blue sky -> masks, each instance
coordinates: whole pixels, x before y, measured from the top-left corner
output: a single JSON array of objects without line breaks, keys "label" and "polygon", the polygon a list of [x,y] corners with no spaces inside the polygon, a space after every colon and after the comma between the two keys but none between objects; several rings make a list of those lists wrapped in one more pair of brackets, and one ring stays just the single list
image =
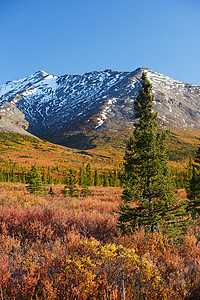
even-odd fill
[{"label": "blue sky", "polygon": [[0,42],[0,85],[9,80],[13,80],[25,77],[39,70],[43,70],[50,74],[60,75],[69,74],[82,74],[89,71],[111,69],[122,71],[131,71],[143,66],[178,80],[200,85],[200,0],[169,0],[165,1],[159,0],[70,0],[36,0],[32,1],[22,0],[0,0],[0,25],[1,31]]}]

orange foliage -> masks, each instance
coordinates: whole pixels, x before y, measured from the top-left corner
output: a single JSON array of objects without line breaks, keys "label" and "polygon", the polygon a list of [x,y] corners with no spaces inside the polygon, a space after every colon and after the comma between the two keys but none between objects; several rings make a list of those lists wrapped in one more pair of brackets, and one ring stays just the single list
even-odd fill
[{"label": "orange foliage", "polygon": [[85,198],[78,198],[64,197],[60,191],[62,186],[53,187],[55,195],[38,196],[29,194],[23,185],[17,184],[4,184],[0,184],[0,298],[7,300],[54,299],[78,299],[85,300],[94,299],[103,300],[138,299],[168,300],[174,299],[196,299],[200,298],[199,288],[200,284],[200,246],[197,242],[196,236],[200,236],[199,221],[191,227],[181,241],[173,242],[171,238],[161,233],[147,234],[142,230],[129,236],[122,237],[116,227],[117,219],[116,211],[120,201],[121,188],[90,188],[90,195]]}]

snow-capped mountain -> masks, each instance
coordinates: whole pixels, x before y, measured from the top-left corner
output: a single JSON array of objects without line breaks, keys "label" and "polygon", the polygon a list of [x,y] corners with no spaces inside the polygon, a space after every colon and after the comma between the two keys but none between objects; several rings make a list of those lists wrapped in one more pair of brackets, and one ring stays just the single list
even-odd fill
[{"label": "snow-capped mountain", "polygon": [[[106,131],[122,131],[129,130],[133,128],[134,117],[133,104],[136,97],[141,86],[141,80],[142,68],[139,68],[132,72],[121,72],[110,70],[89,72],[82,75],[68,75],[60,76],[50,75],[42,71],[36,73],[23,79],[8,82],[0,87],[0,130],[7,131],[12,131],[24,133],[28,132],[37,136],[61,143],[65,144],[65,138],[81,132],[90,133],[88,134]],[[190,84],[181,82],[160,74],[154,72],[146,68],[147,75],[153,86],[153,91],[155,94],[155,104],[154,109],[158,114],[159,123],[169,128],[200,128],[200,87]]]}]

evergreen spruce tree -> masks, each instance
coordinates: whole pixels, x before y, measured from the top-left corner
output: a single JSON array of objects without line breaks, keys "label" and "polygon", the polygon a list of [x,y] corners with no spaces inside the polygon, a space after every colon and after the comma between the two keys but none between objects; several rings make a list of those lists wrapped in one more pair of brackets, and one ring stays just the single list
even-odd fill
[{"label": "evergreen spruce tree", "polygon": [[42,175],[41,179],[44,185],[46,185],[48,183],[47,180],[46,173],[44,167],[42,167]]},{"label": "evergreen spruce tree", "polygon": [[103,186],[105,187],[109,187],[109,185],[110,187],[109,182],[107,174],[107,171],[104,172],[103,181]]},{"label": "evergreen spruce tree", "polygon": [[114,170],[113,179],[113,185],[114,187],[118,187],[119,186],[117,174],[116,170]]},{"label": "evergreen spruce tree", "polygon": [[85,171],[83,167],[80,167],[79,176],[79,185],[82,186],[83,186],[85,178]]},{"label": "evergreen spruce tree", "polygon": [[108,177],[109,185],[109,186],[113,187],[114,185],[114,177],[112,172],[110,169],[109,174],[109,179]]},{"label": "evergreen spruce tree", "polygon": [[14,167],[12,166],[10,166],[10,180],[12,183],[15,182],[14,173]]},{"label": "evergreen spruce tree", "polygon": [[97,170],[95,170],[94,179],[94,185],[96,186],[100,186],[101,185],[100,180],[100,178]]},{"label": "evergreen spruce tree", "polygon": [[[188,208],[187,206],[188,212],[192,213],[191,214],[193,219],[196,219],[200,213],[200,147],[199,147],[196,153],[195,159],[194,160],[195,164],[192,164],[190,159],[188,170],[190,171],[189,174],[189,181],[186,187],[187,196],[190,201],[188,203]],[[191,172],[191,167],[192,169],[192,175]]]},{"label": "evergreen spruce tree", "polygon": [[7,172],[7,177],[6,182],[11,182],[10,178],[10,174],[8,173]]},{"label": "evergreen spruce tree", "polygon": [[87,197],[89,194],[89,189],[88,182],[86,177],[86,173],[83,181],[82,184],[81,196],[82,194],[83,197]]},{"label": "evergreen spruce tree", "polygon": [[142,87],[134,103],[135,117],[139,120],[135,124],[135,129],[132,137],[127,144],[124,167],[125,167],[124,186],[122,197],[122,202],[119,208],[119,219],[118,217],[119,226],[123,232],[136,230],[143,226],[152,232],[158,228],[166,229],[179,223],[180,225],[184,223],[183,218],[186,214],[185,209],[185,204],[178,200],[174,194],[174,188],[170,176],[170,172],[167,160],[166,147],[165,141],[170,131],[157,132],[157,121],[156,123],[157,114],[153,112],[154,100],[154,95],[151,94],[152,86],[147,77],[146,73],[143,70],[142,79]]},{"label": "evergreen spruce tree", "polygon": [[29,172],[27,177],[28,177],[27,181],[28,185],[28,187],[27,187],[30,192],[30,193],[34,193],[34,194],[40,191],[42,191],[42,185],[41,176],[39,172],[36,164],[34,165],[32,165],[31,170]]},{"label": "evergreen spruce tree", "polygon": [[68,196],[75,197],[79,197],[79,192],[77,188],[76,187],[77,180],[76,177],[76,171],[72,168],[70,166],[70,168],[67,174],[67,180],[66,178],[67,184],[62,191],[64,195],[65,196],[70,195]]},{"label": "evergreen spruce tree", "polygon": [[68,178],[68,169],[64,170],[63,169],[63,174],[62,183],[66,185],[67,187],[69,179]]},{"label": "evergreen spruce tree", "polygon": [[48,167],[47,180],[48,185],[49,184],[52,184],[53,183],[53,179],[51,174],[51,170],[49,166]]},{"label": "evergreen spruce tree", "polygon": [[89,186],[93,186],[94,185],[93,174],[91,169],[91,165],[89,162],[86,167],[86,177],[87,185]]},{"label": "evergreen spruce tree", "polygon": [[86,172],[82,167],[80,168],[79,179],[79,186],[80,184],[82,188],[81,193],[81,194],[83,197],[87,197],[89,194],[89,187],[92,183],[93,185],[93,180],[92,175],[91,166],[89,163],[86,167]]},{"label": "evergreen spruce tree", "polygon": [[4,168],[2,172],[3,176],[3,182],[7,182],[7,174],[5,169]]},{"label": "evergreen spruce tree", "polygon": [[22,176],[22,183],[25,184],[26,182],[26,175],[25,171],[23,171]]},{"label": "evergreen spruce tree", "polygon": [[48,182],[49,184],[53,184],[53,177],[50,175]]}]

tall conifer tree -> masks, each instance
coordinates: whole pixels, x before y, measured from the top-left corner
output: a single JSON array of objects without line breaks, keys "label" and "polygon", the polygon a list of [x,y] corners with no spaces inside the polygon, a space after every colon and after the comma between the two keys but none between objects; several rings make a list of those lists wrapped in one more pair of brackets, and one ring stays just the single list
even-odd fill
[{"label": "tall conifer tree", "polygon": [[100,180],[100,178],[97,170],[95,170],[94,181],[94,185],[96,186],[100,186],[101,185]]},{"label": "tall conifer tree", "polygon": [[93,174],[91,167],[91,165],[89,162],[86,167],[86,176],[85,180],[86,180],[88,186],[92,186],[94,185]]},{"label": "tall conifer tree", "polygon": [[152,95],[152,86],[147,77],[146,73],[143,70],[142,79],[142,87],[134,103],[135,116],[138,120],[135,124],[135,129],[132,137],[127,144],[124,167],[125,167],[124,186],[122,197],[122,202],[119,208],[119,226],[123,232],[129,231],[133,231],[143,226],[152,232],[156,229],[163,227],[168,228],[170,224],[173,225],[182,221],[182,216],[186,215],[185,210],[185,205],[176,198],[174,194],[174,188],[170,176],[170,172],[167,160],[165,141],[169,133],[168,131],[157,132],[157,114],[153,112],[154,103],[154,95]]},{"label": "tall conifer tree", "polygon": [[200,214],[200,147],[199,147],[196,153],[194,160],[195,163],[193,165],[190,158],[189,169],[193,168],[192,169],[192,175],[191,173],[191,169],[190,172],[189,181],[186,187],[187,195],[187,196],[189,200],[187,209],[191,214],[193,219],[196,219]]},{"label": "tall conifer tree", "polygon": [[109,187],[109,182],[107,174],[107,171],[105,171],[103,177],[103,186],[105,187]]},{"label": "tall conifer tree", "polygon": [[27,179],[28,186],[27,188],[29,189],[30,193],[32,193],[34,194],[38,192],[42,191],[42,185],[41,176],[39,172],[36,164],[32,165],[31,169],[28,174],[28,181]]},{"label": "tall conifer tree", "polygon": [[64,196],[79,197],[79,192],[77,188],[76,189],[77,177],[76,179],[77,175],[76,172],[71,166],[67,174],[67,179],[66,177],[65,182],[67,182],[67,184],[62,191],[64,195]]},{"label": "tall conifer tree", "polygon": [[85,177],[85,171],[83,167],[80,167],[79,178],[79,184],[81,187],[84,183]]}]

